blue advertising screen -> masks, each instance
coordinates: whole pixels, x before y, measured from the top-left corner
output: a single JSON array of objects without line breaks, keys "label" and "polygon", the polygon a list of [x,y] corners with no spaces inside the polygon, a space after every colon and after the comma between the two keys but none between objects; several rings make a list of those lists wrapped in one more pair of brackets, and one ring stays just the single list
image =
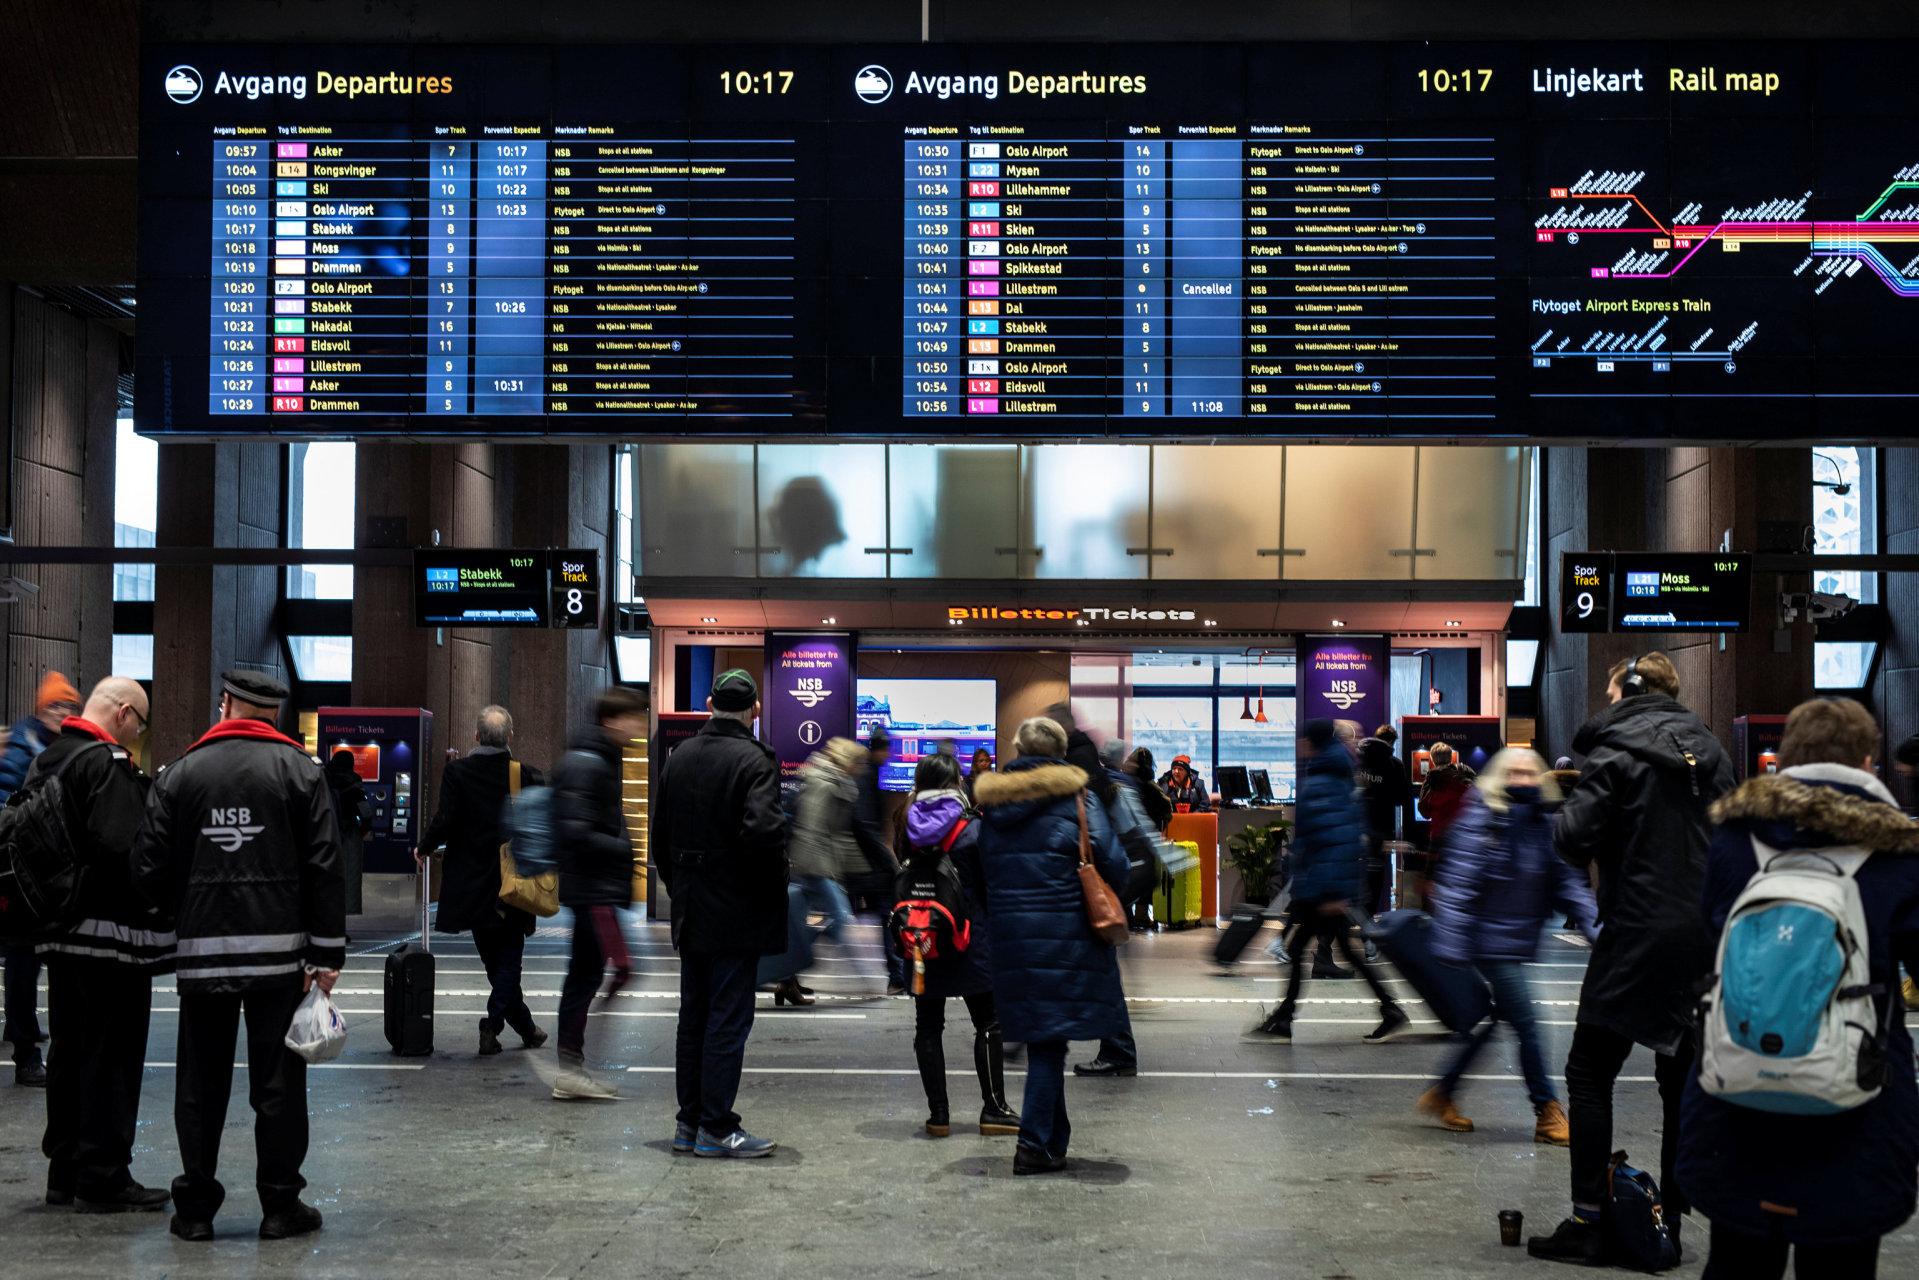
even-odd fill
[{"label": "blue advertising screen", "polygon": [[882,769],[879,781],[883,790],[903,792],[910,790],[914,770],[922,757],[940,752],[956,756],[963,775],[971,775],[973,754],[982,747],[997,760],[997,684],[991,679],[919,679],[863,678],[857,681],[856,712],[857,735],[863,743],[878,729],[891,741],[893,756]]}]

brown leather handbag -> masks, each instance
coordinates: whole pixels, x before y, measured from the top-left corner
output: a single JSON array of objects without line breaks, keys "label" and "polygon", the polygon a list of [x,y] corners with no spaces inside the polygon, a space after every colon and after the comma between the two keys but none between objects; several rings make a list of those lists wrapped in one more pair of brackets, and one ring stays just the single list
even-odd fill
[{"label": "brown leather handbag", "polygon": [[1079,863],[1078,869],[1088,923],[1096,937],[1109,945],[1116,946],[1126,942],[1131,934],[1126,914],[1114,892],[1100,874],[1092,859],[1084,791],[1076,797],[1078,829]]}]

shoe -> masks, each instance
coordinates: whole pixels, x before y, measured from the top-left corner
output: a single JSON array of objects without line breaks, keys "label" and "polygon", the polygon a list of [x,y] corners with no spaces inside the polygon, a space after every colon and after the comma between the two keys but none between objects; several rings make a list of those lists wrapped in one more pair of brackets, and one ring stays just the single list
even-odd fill
[{"label": "shoe", "polygon": [[675,1155],[689,1155],[694,1153],[696,1144],[696,1127],[682,1122],[676,1122],[675,1131],[671,1143],[671,1152]]},{"label": "shoe", "polygon": [[489,1027],[484,1020],[479,1023],[479,1037],[478,1056],[493,1056],[502,1052],[502,1047],[496,1031]]},{"label": "shoe", "polygon": [[924,1126],[925,1132],[932,1137],[943,1138],[950,1135],[950,1118],[948,1108],[944,1105],[931,1107]]},{"label": "shoe", "polygon": [[1442,1128],[1458,1133],[1470,1133],[1474,1131],[1474,1123],[1458,1111],[1450,1096],[1435,1086],[1420,1096],[1416,1103],[1416,1111],[1435,1117]]},{"label": "shoe", "polygon": [[534,1025],[527,1031],[521,1033],[522,1047],[526,1049],[538,1049],[548,1042],[548,1033]]},{"label": "shoe", "polygon": [[799,994],[806,996],[811,996],[816,994],[813,988],[798,984],[796,979],[795,987]]},{"label": "shoe", "polygon": [[1038,1148],[1021,1142],[1016,1149],[1013,1174],[1023,1176],[1061,1172],[1069,1166],[1065,1156],[1053,1156]]},{"label": "shoe", "polygon": [[723,1138],[716,1138],[702,1128],[697,1135],[694,1154],[698,1157],[748,1159],[770,1156],[776,1147],[775,1141],[754,1137],[743,1130],[737,1130]]},{"label": "shoe", "polygon": [[1282,1018],[1276,1013],[1254,1027],[1254,1034],[1266,1036],[1279,1041],[1291,1042],[1293,1033],[1292,1017]]},{"label": "shoe", "polygon": [[14,1084],[20,1087],[45,1088],[47,1083],[47,1073],[43,1062],[36,1060],[16,1065]]},{"label": "shoe", "polygon": [[266,1215],[260,1225],[258,1236],[264,1240],[278,1240],[306,1234],[319,1230],[323,1222],[322,1213],[312,1206],[296,1201],[291,1209]]},{"label": "shoe", "polygon": [[1096,1057],[1091,1063],[1074,1064],[1073,1071],[1074,1075],[1080,1077],[1103,1077],[1130,1078],[1138,1076],[1136,1064],[1120,1064]]},{"label": "shoe", "polygon": [[171,1234],[185,1241],[196,1242],[211,1241],[214,1237],[212,1223],[208,1221],[187,1219],[176,1213],[171,1218],[169,1228]]},{"label": "shoe", "polygon": [[775,1008],[789,1004],[799,1007],[807,1007],[816,1004],[816,1000],[804,994],[795,979],[789,979],[774,987]]},{"label": "shoe", "polygon": [[1534,1139],[1538,1143],[1563,1147],[1569,1146],[1569,1123],[1565,1112],[1559,1101],[1547,1101],[1538,1108]]},{"label": "shoe", "polygon": [[1367,963],[1372,964],[1377,963],[1379,959],[1379,952],[1376,943],[1368,940],[1364,945],[1364,958]]},{"label": "shoe", "polygon": [[1002,1102],[982,1107],[979,1121],[979,1131],[984,1136],[998,1136],[1017,1135],[1021,1118]]},{"label": "shoe", "polygon": [[129,1183],[101,1198],[75,1195],[73,1201],[76,1212],[87,1214],[102,1214],[135,1211],[157,1211],[166,1206],[171,1197],[170,1190],[146,1187],[136,1182]]},{"label": "shoe", "polygon": [[1355,978],[1356,974],[1349,970],[1342,969],[1332,964],[1315,964],[1308,975],[1315,980],[1342,980]]},{"label": "shoe", "polygon": [[1267,955],[1281,965],[1288,965],[1292,962],[1286,946],[1283,932],[1279,937],[1266,951]]},{"label": "shoe", "polygon": [[906,990],[904,984],[889,981],[887,985],[885,993],[887,997],[892,997],[904,994]]},{"label": "shoe", "polygon": [[620,1096],[616,1089],[601,1082],[579,1067],[561,1071],[552,1088],[552,1098],[560,1100],[617,1100]]},{"label": "shoe", "polygon": [[1363,1038],[1369,1043],[1382,1043],[1392,1038],[1405,1029],[1410,1023],[1409,1017],[1399,1005],[1390,1005],[1383,1011],[1382,1022]]},{"label": "shoe", "polygon": [[1604,1266],[1605,1243],[1599,1217],[1588,1220],[1570,1217],[1561,1222],[1551,1236],[1535,1236],[1528,1241],[1528,1253],[1535,1258],[1591,1266]]},{"label": "shoe", "polygon": [[50,1207],[70,1207],[75,1201],[75,1192],[70,1189],[49,1187],[45,1194],[45,1203]]}]

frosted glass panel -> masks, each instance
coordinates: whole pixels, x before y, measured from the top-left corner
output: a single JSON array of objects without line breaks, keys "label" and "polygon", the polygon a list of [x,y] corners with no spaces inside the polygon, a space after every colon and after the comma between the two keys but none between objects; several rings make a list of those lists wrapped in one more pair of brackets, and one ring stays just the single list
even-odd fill
[{"label": "frosted glass panel", "polygon": [[1027,532],[1023,546],[1040,551],[1039,556],[1023,555],[1025,577],[1062,579],[1143,579],[1148,575],[1147,555],[1127,555],[1127,549],[1147,546],[1147,524],[1149,449],[1122,445],[1047,445],[1026,447],[1022,523]]},{"label": "frosted glass panel", "polygon": [[1279,572],[1279,556],[1259,556],[1259,550],[1278,548],[1283,450],[1270,446],[1158,446],[1153,449],[1152,545],[1173,550],[1173,556],[1153,556],[1152,576],[1157,579],[1275,579]]},{"label": "frosted glass panel", "polygon": [[699,444],[641,444],[637,451],[640,543],[635,572],[647,576],[752,576],[755,572],[754,553],[753,448],[749,445]]},{"label": "frosted glass panel", "polygon": [[891,577],[1010,578],[1018,573],[1018,448],[1013,445],[896,445],[890,447],[891,546],[912,552],[891,555]]},{"label": "frosted glass panel", "polygon": [[1415,577],[1432,580],[1519,580],[1525,565],[1514,556],[1521,517],[1521,489],[1526,477],[1526,449],[1515,447],[1426,447],[1420,449],[1417,522],[1418,546],[1433,549],[1435,555],[1417,557]]},{"label": "frosted glass panel", "polygon": [[884,578],[886,572],[885,445],[834,445],[761,445],[758,456],[760,573],[766,577]]},{"label": "frosted glass panel", "polygon": [[1289,580],[1370,580],[1409,578],[1409,557],[1390,553],[1411,547],[1414,448],[1405,446],[1289,446],[1286,450],[1285,545],[1304,554],[1286,557],[1282,573]]}]

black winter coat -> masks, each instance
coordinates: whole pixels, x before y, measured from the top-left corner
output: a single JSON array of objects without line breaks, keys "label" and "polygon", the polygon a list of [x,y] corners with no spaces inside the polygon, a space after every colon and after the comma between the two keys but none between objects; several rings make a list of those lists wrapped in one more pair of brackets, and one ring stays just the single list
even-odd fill
[{"label": "black winter coat", "polygon": [[[454,933],[504,922],[529,935],[535,926],[533,915],[500,905],[500,847],[507,837],[502,824],[509,788],[510,753],[500,748],[480,748],[446,766],[441,783],[439,805],[422,845],[422,850],[446,849],[436,931]],[[532,766],[522,764],[522,789],[543,785],[543,775]]]},{"label": "black winter coat", "polygon": [[68,720],[54,741],[31,762],[23,786],[58,771],[67,806],[67,828],[84,875],[80,898],[81,919],[63,933],[40,945],[39,951],[115,961],[156,973],[172,969],[175,938],[171,930],[158,927],[154,915],[133,891],[131,854],[144,814],[150,782],[132,762],[127,752],[76,717]]},{"label": "black winter coat", "polygon": [[622,804],[622,762],[620,750],[597,724],[580,734],[555,770],[553,804],[555,845],[560,870],[559,897],[562,904],[572,908],[595,906],[631,906],[635,856]]},{"label": "black winter coat", "polygon": [[786,829],[774,754],[737,720],[715,716],[691,740],[678,747],[658,771],[651,793],[650,857],[670,895],[672,938],[678,950],[699,954],[781,955],[786,949],[788,868],[785,849]]},{"label": "black winter coat", "polygon": [[336,971],[344,966],[344,907],[335,812],[323,774],[301,746],[261,721],[239,719],[218,723],[155,780],[133,854],[135,891],[167,921],[177,921],[179,986],[184,993],[235,993],[299,981],[303,964]]},{"label": "black winter coat", "polygon": [[1397,757],[1391,744],[1378,737],[1369,737],[1359,742],[1355,770],[1355,781],[1361,790],[1368,833],[1375,842],[1394,838],[1398,819],[1410,794],[1410,787],[1405,767]]},{"label": "black winter coat", "polygon": [[1599,865],[1598,902],[1601,928],[1583,985],[1577,1021],[1606,1028],[1660,1053],[1676,1053],[1689,1035],[1698,981],[1711,969],[1710,941],[1698,911],[1706,861],[1710,806],[1735,784],[1732,762],[1700,719],[1673,698],[1647,693],[1613,704],[1577,731],[1573,749],[1585,757],[1579,780],[1560,811],[1553,838],[1558,854],[1577,867]]}]

